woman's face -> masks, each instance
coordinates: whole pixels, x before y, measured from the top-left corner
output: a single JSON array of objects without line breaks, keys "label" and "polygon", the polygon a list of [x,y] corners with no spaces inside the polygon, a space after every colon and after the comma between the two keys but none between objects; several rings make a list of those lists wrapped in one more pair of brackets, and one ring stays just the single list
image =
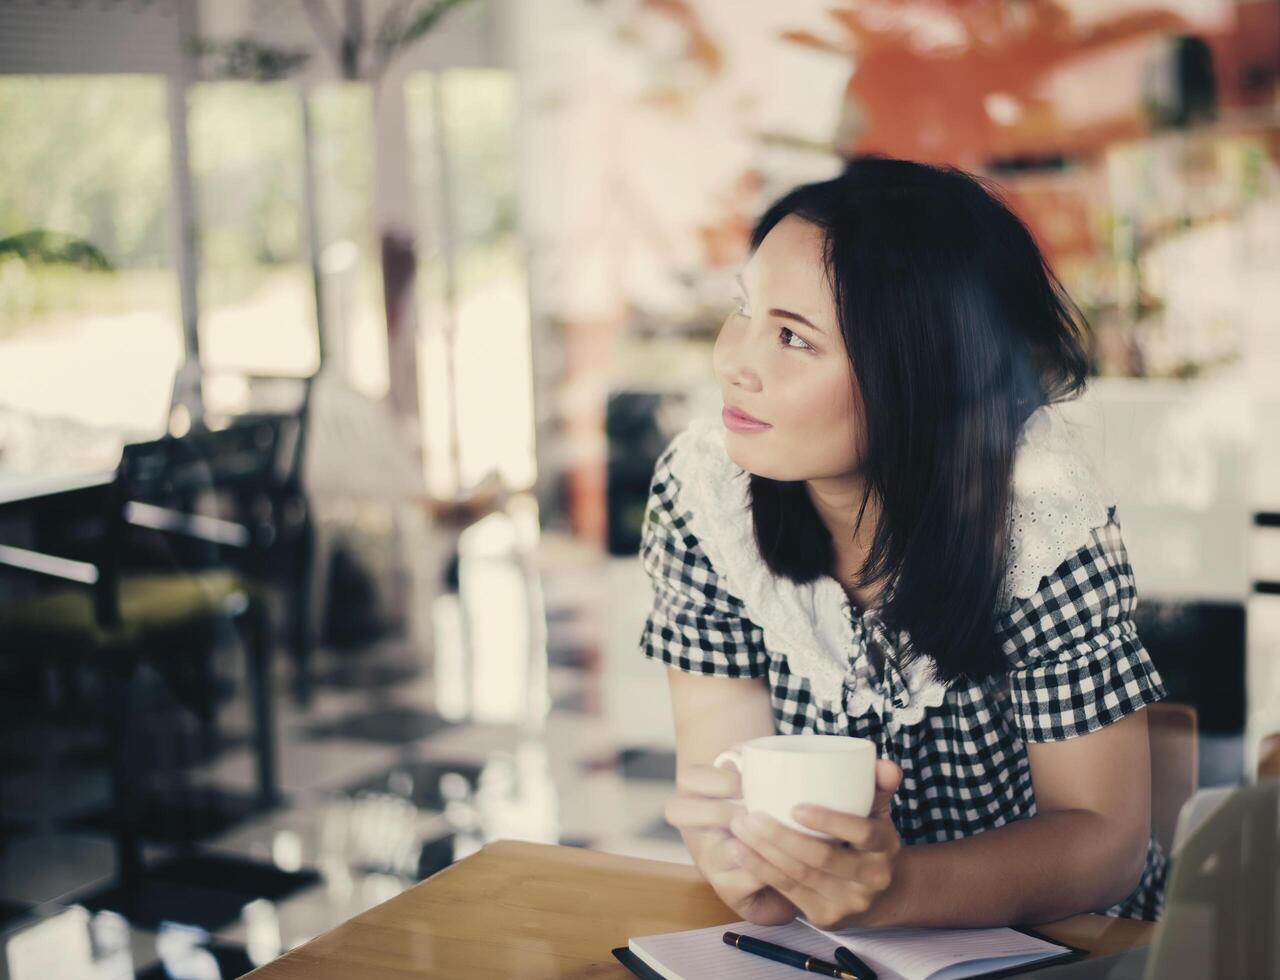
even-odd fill
[{"label": "woman's face", "polygon": [[[835,305],[822,258],[823,232],[815,225],[790,214],[771,229],[742,271],[740,306],[724,323],[714,346],[713,363],[725,403],[726,448],[733,462],[748,472],[779,481],[799,481],[855,475],[861,455],[860,421],[855,406],[855,382],[836,314]],[[743,425],[731,415],[733,409],[766,425]]]}]

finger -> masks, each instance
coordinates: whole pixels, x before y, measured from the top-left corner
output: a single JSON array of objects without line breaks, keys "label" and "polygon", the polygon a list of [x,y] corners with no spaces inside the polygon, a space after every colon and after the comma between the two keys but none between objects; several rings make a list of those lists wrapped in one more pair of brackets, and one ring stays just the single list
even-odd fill
[{"label": "finger", "polygon": [[704,839],[701,852],[702,856],[701,862],[704,872],[719,873],[741,868],[733,844],[737,841],[732,834],[723,830],[693,831]]},{"label": "finger", "polygon": [[760,925],[781,925],[791,922],[800,911],[791,901],[747,871],[741,870],[731,874],[714,876],[713,886],[722,900],[747,920]]},{"label": "finger", "polygon": [[765,882],[752,872],[739,864],[737,855],[734,855],[735,867],[716,874],[715,879],[715,885],[718,893],[724,896],[734,897],[739,896],[743,897],[751,895],[767,887]]},{"label": "finger", "polygon": [[733,817],[742,811],[742,804],[729,800],[722,800],[676,795],[668,799],[664,809],[665,818],[673,826],[679,829],[719,828],[727,829]]},{"label": "finger", "polygon": [[690,765],[677,771],[677,791],[686,795],[726,799],[732,799],[740,796],[740,776],[736,769],[699,765]]},{"label": "finger", "polygon": [[735,841],[735,854],[743,870],[782,894],[808,916],[826,908],[827,898],[809,885],[793,878],[754,848],[741,841]]},{"label": "finger", "polygon": [[847,903],[851,888],[864,896],[877,894],[887,888],[892,878],[890,858],[882,853],[848,849],[812,838],[765,816],[735,818],[731,825],[733,834],[790,878],[825,896],[835,904]]},{"label": "finger", "polygon": [[854,852],[847,849],[793,829],[763,814],[743,814],[734,817],[730,824],[731,832],[795,879],[804,881],[807,871],[824,870],[829,874],[838,874],[852,867],[849,859]]},{"label": "finger", "polygon": [[739,841],[736,846],[741,849],[739,858],[745,870],[771,887],[796,907],[810,923],[819,928],[834,928],[845,915],[862,911],[871,906],[872,896],[856,882],[841,882],[830,878],[831,888],[826,891],[814,888],[802,882],[796,881],[751,847]]},{"label": "finger", "polygon": [[759,925],[785,925],[794,920],[801,911],[791,901],[774,889],[764,885],[759,891],[750,895],[737,908],[740,914],[747,920]]},{"label": "finger", "polygon": [[888,760],[878,760],[876,764],[876,789],[870,813],[872,817],[880,816],[885,817],[890,816],[892,799],[897,790],[902,778],[902,770],[898,765]]},{"label": "finger", "polygon": [[854,870],[853,859],[855,852],[845,849],[839,849],[805,834],[787,827],[763,814],[737,816],[730,824],[734,835],[789,878],[816,891],[831,895],[836,892],[842,879]]},{"label": "finger", "polygon": [[804,805],[793,809],[793,818],[802,825],[846,842],[861,851],[896,851],[900,845],[897,831],[888,816],[866,817],[812,805]]}]

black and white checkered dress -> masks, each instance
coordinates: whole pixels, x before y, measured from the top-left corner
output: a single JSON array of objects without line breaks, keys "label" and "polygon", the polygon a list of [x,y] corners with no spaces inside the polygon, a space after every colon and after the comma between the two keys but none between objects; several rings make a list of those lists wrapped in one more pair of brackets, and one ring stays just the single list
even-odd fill
[{"label": "black and white checkered dress", "polygon": [[[765,631],[752,622],[742,601],[728,590],[694,533],[680,482],[671,465],[679,440],[665,450],[656,466],[643,525],[641,557],[655,596],[640,640],[644,655],[689,673],[767,679],[778,733],[844,734],[873,739],[904,775],[891,814],[904,844],[947,841],[975,834],[1036,814],[1036,806],[1026,744],[1067,739],[1096,730],[1165,696],[1164,686],[1132,624],[1137,592],[1113,506],[1107,509],[1107,521],[1040,583],[1035,595],[1014,601],[999,622],[1010,666],[1007,676],[938,691],[939,705],[911,711],[908,689],[892,667],[873,674],[880,686],[868,705],[866,675],[853,668],[870,662],[862,643],[897,641],[875,627],[875,611],[858,611],[845,599],[843,610],[852,619],[854,642],[842,698],[826,704],[813,696],[808,679],[790,670],[786,653],[766,645]],[[1167,858],[1153,837],[1139,886],[1126,899],[1102,913],[1155,920],[1160,910],[1167,870]]]}]

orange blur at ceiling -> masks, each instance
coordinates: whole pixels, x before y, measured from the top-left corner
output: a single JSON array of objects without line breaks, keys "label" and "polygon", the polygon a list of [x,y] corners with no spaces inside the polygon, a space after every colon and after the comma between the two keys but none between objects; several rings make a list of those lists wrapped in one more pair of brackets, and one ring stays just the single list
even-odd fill
[{"label": "orange blur at ceiling", "polygon": [[[1081,27],[1059,3],[1037,0],[1014,3],[985,0],[935,0],[921,3],[847,4],[829,11],[842,35],[832,40],[804,31],[785,32],[785,40],[849,58],[851,66],[844,100],[859,117],[837,149],[844,156],[877,151],[900,157],[975,167],[995,158],[1086,152],[1118,138],[1139,135],[1145,128],[1137,100],[1118,105],[1115,116],[1080,128],[1063,125],[1053,101],[1042,89],[1050,74],[1074,60],[1134,42],[1187,32],[1190,26],[1174,12],[1152,8],[1127,12]],[[929,19],[947,21],[948,32],[963,39],[930,43],[921,38]]]}]

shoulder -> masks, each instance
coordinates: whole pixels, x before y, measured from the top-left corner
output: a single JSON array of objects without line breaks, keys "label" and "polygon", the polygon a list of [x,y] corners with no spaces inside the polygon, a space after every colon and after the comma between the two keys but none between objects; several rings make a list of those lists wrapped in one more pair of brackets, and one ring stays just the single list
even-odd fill
[{"label": "shoulder", "polygon": [[1037,413],[1020,443],[1011,498],[1009,548],[1005,598],[999,622],[1002,642],[1013,666],[1028,663],[1093,642],[1131,632],[1137,598],[1134,574],[1122,537],[1119,511],[1111,491],[1099,477],[1094,455],[1083,433],[1053,408]]},{"label": "shoulder", "polygon": [[1105,525],[1091,529],[1087,542],[1068,555],[1029,597],[1018,599],[1001,622],[999,637],[1009,665],[1009,685],[1014,721],[1026,741],[1057,741],[1089,733],[1167,695],[1163,682],[1140,638],[1133,616],[1137,598],[1133,574],[1120,534],[1114,506]]},{"label": "shoulder", "polygon": [[660,562],[672,560],[684,563],[689,561],[705,563],[705,558],[690,528],[680,478],[673,470],[672,463],[678,451],[678,440],[672,440],[657,459],[651,479],[641,530],[641,557],[646,569],[653,573]]},{"label": "shoulder", "polygon": [[711,537],[726,519],[741,518],[749,513],[745,508],[748,475],[733,463],[725,448],[723,427],[708,418],[695,418],[671,440],[656,461],[651,482],[648,508],[654,518],[677,528],[694,539]]},{"label": "shoulder", "polygon": [[1101,477],[1087,435],[1066,417],[1058,406],[1046,406],[1032,414],[1023,429],[1015,457],[1008,520],[1008,558],[1005,584],[1004,607],[1037,594],[1046,579],[1056,576],[1071,560],[1088,563],[1088,553],[1099,549],[1106,554],[1122,548],[1113,496]]},{"label": "shoulder", "polygon": [[706,505],[706,488],[714,486],[714,444],[699,426],[689,427],[674,438],[657,458],[642,526],[640,558],[652,587],[653,603],[641,637],[645,655],[688,673],[734,677],[760,677],[770,663],[762,631],[748,616],[744,604],[725,575],[723,528]]},{"label": "shoulder", "polygon": [[695,417],[673,437],[659,457],[654,471],[671,474],[683,483],[712,482],[746,475],[729,457],[725,442],[725,431],[720,421],[705,417]]},{"label": "shoulder", "polygon": [[1038,633],[1078,633],[1082,628],[1103,626],[1110,622],[1132,617],[1137,599],[1133,570],[1122,539],[1117,509],[1113,505],[1104,524],[1089,530],[1084,541],[1064,554],[1054,568],[1040,577],[1038,585],[1025,596],[1014,597],[1005,613],[1004,623],[1024,627],[1033,622]]},{"label": "shoulder", "polygon": [[[717,450],[716,441],[700,420],[695,420],[674,436],[657,458],[651,478],[646,523],[652,519],[686,530],[692,510],[697,506],[702,486],[714,478],[708,465],[713,459]],[[719,440],[719,450],[727,463],[728,459],[723,449],[723,440]]]},{"label": "shoulder", "polygon": [[640,555],[644,568],[656,585],[671,585],[712,605],[740,605],[736,597],[729,593],[723,574],[720,533],[724,516],[715,514],[708,502],[718,502],[717,486],[730,475],[731,463],[723,446],[723,440],[704,420],[695,420],[671,440],[655,462],[642,526]]}]

